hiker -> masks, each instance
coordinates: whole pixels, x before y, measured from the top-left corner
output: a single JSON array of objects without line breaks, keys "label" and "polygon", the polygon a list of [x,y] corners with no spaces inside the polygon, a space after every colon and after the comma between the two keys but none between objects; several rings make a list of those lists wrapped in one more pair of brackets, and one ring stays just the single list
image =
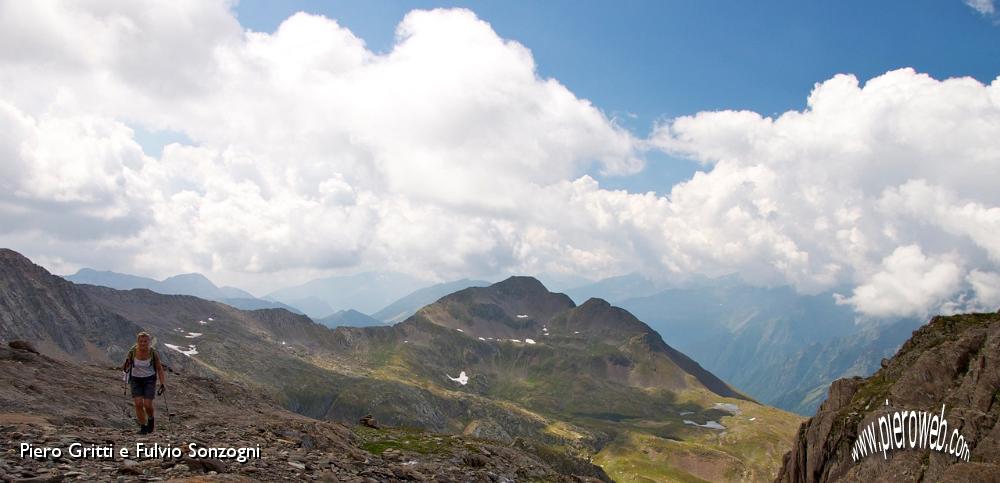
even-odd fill
[{"label": "hiker", "polygon": [[[155,349],[151,347],[151,336],[145,331],[137,333],[136,343],[129,351],[122,370],[128,374],[128,379],[135,408],[137,421],[141,428],[137,433],[142,434],[147,434],[154,431],[154,408],[153,401],[157,393],[162,394],[165,390],[165,378],[163,368]],[[157,377],[160,383],[158,392],[156,387]]]}]

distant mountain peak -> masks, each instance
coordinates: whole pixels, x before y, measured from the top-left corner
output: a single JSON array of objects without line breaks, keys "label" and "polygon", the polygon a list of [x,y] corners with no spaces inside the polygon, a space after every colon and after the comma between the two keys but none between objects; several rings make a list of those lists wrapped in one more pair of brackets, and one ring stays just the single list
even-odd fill
[{"label": "distant mountain peak", "polygon": [[163,281],[172,280],[189,280],[194,281],[194,280],[207,282],[212,283],[211,280],[202,274],[194,272],[190,273],[187,273],[175,275],[167,278]]},{"label": "distant mountain peak", "polygon": [[512,276],[489,287],[492,289],[514,295],[521,295],[533,293],[549,293],[548,289],[536,278],[529,276]]},{"label": "distant mountain peak", "polygon": [[311,317],[323,317],[341,309],[353,308],[363,313],[373,313],[398,299],[420,288],[427,286],[427,282],[402,273],[392,272],[363,272],[352,275],[340,276],[340,275],[314,279],[299,285],[279,289],[267,294],[265,298],[282,302],[298,308]]},{"label": "distant mountain peak", "polygon": [[[170,294],[191,295],[207,299],[221,301],[239,299],[253,300],[257,298],[251,294],[241,289],[233,287],[220,287],[216,285],[205,275],[198,273],[186,273],[172,276],[160,281],[150,278],[115,272],[83,268],[74,274],[62,277],[72,282],[83,284],[103,286],[120,290],[145,289],[164,294]],[[252,303],[248,306],[259,306],[261,303]]]},{"label": "distant mountain peak", "polygon": [[586,308],[590,309],[597,308],[604,308],[611,307],[611,304],[607,301],[601,298],[593,297],[588,299],[578,307],[582,308],[580,309]]},{"label": "distant mountain peak", "polygon": [[384,324],[381,321],[359,311],[352,309],[341,309],[325,317],[313,319],[318,323],[334,329],[339,326],[358,327],[380,326]]}]

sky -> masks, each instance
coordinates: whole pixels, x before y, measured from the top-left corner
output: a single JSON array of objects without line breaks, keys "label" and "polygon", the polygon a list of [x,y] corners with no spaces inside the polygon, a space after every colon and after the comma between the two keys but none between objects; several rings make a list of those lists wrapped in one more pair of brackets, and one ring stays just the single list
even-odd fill
[{"label": "sky", "polygon": [[0,2],[0,245],[17,250],[58,274],[90,266],[159,278],[190,271],[261,294],[323,275],[390,269],[440,281],[465,277],[490,278],[512,273],[578,276],[593,279],[634,272],[659,280],[736,273],[752,285],[791,285],[803,294],[830,291],[865,318],[912,316],[1000,307],[1000,79],[1000,17],[992,0],[869,2],[641,2],[271,2],[267,1],[75,2]]}]

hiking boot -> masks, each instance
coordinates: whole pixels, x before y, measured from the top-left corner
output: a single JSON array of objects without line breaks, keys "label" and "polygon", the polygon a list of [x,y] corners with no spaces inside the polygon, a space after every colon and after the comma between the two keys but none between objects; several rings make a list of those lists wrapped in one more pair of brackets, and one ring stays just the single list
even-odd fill
[{"label": "hiking boot", "polygon": [[147,428],[147,433],[153,433],[154,431],[154,418],[150,416],[147,420],[147,423],[145,427]]},{"label": "hiking boot", "polygon": [[151,432],[152,431],[149,429],[149,425],[148,421],[145,425],[141,425],[139,431],[137,431],[137,434],[147,434]]}]

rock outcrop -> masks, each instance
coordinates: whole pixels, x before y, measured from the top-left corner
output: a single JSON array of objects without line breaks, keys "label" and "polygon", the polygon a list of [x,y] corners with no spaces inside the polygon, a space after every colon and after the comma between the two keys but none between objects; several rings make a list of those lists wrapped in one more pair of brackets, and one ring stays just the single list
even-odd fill
[{"label": "rock outcrop", "polygon": [[[832,384],[828,397],[815,416],[801,426],[792,449],[785,457],[777,482],[858,481],[1000,481],[1000,314],[966,314],[936,318],[916,332],[881,369],[869,378],[842,379]],[[941,413],[942,404],[951,428],[963,436],[969,447],[969,462],[943,452],[907,447],[858,457],[861,453],[851,454],[861,432],[875,421],[877,431],[879,417],[903,411]]]}]

